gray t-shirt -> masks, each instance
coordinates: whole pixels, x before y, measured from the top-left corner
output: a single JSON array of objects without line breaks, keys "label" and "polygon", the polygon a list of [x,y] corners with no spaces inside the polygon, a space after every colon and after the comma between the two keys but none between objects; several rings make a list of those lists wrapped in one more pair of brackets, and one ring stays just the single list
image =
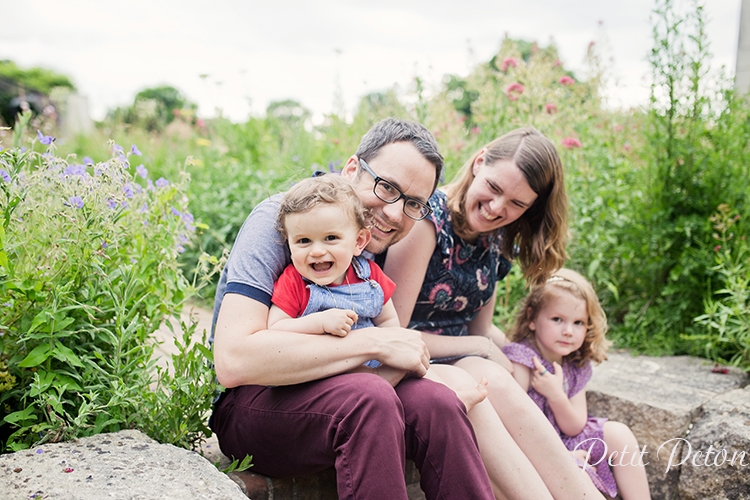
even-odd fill
[{"label": "gray t-shirt", "polygon": [[270,307],[274,284],[285,268],[291,261],[288,246],[276,228],[276,219],[282,194],[274,195],[257,205],[248,216],[238,234],[227,262],[221,274],[215,297],[211,339],[213,339],[213,331],[225,293],[237,293],[258,301]]}]

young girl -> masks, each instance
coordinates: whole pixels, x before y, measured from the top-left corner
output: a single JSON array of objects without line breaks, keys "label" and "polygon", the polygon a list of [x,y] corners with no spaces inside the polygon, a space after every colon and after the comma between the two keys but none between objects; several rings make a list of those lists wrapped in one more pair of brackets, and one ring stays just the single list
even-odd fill
[{"label": "young girl", "polygon": [[[599,490],[614,498],[619,492],[623,500],[651,498],[644,465],[638,455],[638,443],[631,430],[623,423],[587,416],[585,386],[592,376],[591,361],[599,363],[605,359],[608,342],[604,339],[607,327],[605,314],[592,287],[579,273],[562,268],[543,284],[533,289],[522,305],[510,334],[513,342],[501,348],[513,364],[513,376],[544,413],[558,432],[568,450],[573,451]],[[608,462],[613,466],[611,471]]]}]

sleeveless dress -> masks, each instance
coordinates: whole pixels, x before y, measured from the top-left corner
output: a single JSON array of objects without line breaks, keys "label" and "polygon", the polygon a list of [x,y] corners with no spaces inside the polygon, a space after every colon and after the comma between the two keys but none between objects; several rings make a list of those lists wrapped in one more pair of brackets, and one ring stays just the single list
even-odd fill
[{"label": "sleeveless dress", "polygon": [[473,243],[466,242],[454,233],[452,221],[447,205],[447,195],[441,191],[436,191],[428,201],[434,212],[429,217],[436,230],[436,247],[430,259],[424,281],[418,296],[409,327],[424,332],[444,335],[461,336],[468,334],[468,323],[475,318],[483,306],[491,300],[496,282],[502,280],[510,270],[511,264],[501,253],[501,235],[485,235],[480,237]]},{"label": "sleeveless dress", "polygon": [[[527,392],[531,398],[543,412],[555,429],[568,450],[573,451],[577,447],[586,451],[591,450],[590,463],[597,466],[587,466],[586,471],[598,489],[611,497],[615,497],[617,493],[616,484],[605,455],[607,451],[603,439],[603,425],[608,419],[589,416],[586,424],[581,433],[575,436],[566,436],[560,429],[556,422],[554,414],[546,398],[530,386]],[[580,367],[563,359],[562,368],[564,376],[563,389],[569,398],[583,390],[592,376],[591,364],[587,362]],[[546,369],[554,373],[553,365],[542,357],[528,341],[520,343],[510,343],[501,349],[511,361],[535,369],[533,358],[537,357]],[[579,467],[584,465],[579,462]]]}]

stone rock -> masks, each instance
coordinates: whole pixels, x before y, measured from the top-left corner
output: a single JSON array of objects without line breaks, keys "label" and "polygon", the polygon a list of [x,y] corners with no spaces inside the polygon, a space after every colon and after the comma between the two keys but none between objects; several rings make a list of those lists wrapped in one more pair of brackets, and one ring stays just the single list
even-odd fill
[{"label": "stone rock", "polygon": [[0,455],[0,499],[27,499],[34,498],[76,500],[98,500],[102,498],[137,500],[229,499],[248,500],[234,482],[199,454],[170,445],[160,444],[138,431],[128,430],[115,433],[98,435],[64,443],[49,444],[10,454]]},{"label": "stone rock", "polygon": [[[627,424],[638,439],[641,450],[648,453],[643,455],[653,498],[675,498],[680,479],[681,467],[668,467],[673,447],[678,446],[674,456],[679,457],[685,442],[679,438],[685,438],[691,426],[703,413],[704,406],[721,395],[740,388],[748,383],[747,375],[738,370],[732,369],[726,374],[712,372],[712,364],[705,360],[688,356],[664,357],[633,356],[622,352],[610,352],[608,360],[595,367],[593,377],[587,388],[588,411],[591,415],[604,417]],[[750,420],[750,412],[745,414]]]},{"label": "stone rock", "polygon": [[682,449],[682,455],[674,461],[680,464],[679,498],[684,500],[727,499],[750,499],[750,386],[725,393],[707,403],[702,414],[686,437]]}]

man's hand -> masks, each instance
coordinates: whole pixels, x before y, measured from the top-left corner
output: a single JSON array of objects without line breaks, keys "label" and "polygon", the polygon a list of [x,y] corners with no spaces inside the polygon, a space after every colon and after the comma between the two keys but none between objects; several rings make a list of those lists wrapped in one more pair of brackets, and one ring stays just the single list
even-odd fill
[{"label": "man's hand", "polygon": [[375,345],[377,354],[373,357],[385,365],[403,371],[412,376],[421,377],[425,375],[429,366],[429,353],[420,332],[398,327],[390,328],[373,327],[355,330],[359,334],[366,335]]},{"label": "man's hand", "polygon": [[348,310],[334,308],[316,313],[321,323],[323,331],[336,336],[343,337],[347,335],[351,330],[352,326],[356,323],[358,316],[356,312],[352,310]]}]

